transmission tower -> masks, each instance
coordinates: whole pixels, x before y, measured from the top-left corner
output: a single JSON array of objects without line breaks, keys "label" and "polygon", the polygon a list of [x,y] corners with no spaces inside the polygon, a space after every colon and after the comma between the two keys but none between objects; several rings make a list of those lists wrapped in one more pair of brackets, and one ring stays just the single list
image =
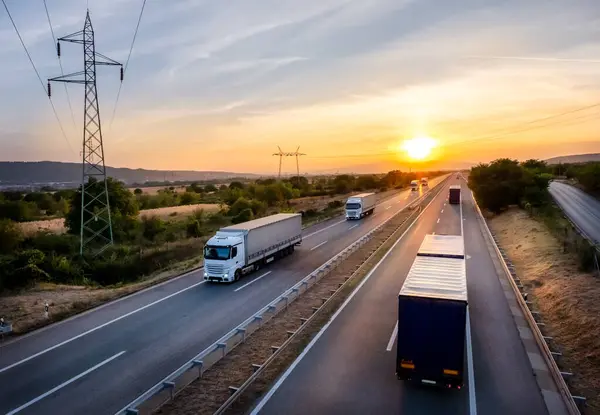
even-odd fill
[{"label": "transmission tower", "polygon": [[297,176],[299,177],[300,176],[299,171],[299,156],[307,155],[303,153],[299,153],[299,150],[300,146],[298,146],[296,151],[294,152],[283,152],[279,146],[278,145],[279,152],[275,153],[273,153],[273,156],[279,156],[279,162],[278,179],[282,178],[281,177],[282,163],[283,157],[296,157]]},{"label": "transmission tower", "polygon": [[50,82],[61,82],[83,84],[85,89],[83,135],[81,201],[80,254],[92,247],[97,255],[113,244],[113,234],[103,146],[96,80],[96,65],[120,66],[120,78],[123,82],[123,65],[95,51],[94,33],[88,9],[83,30],[57,39],[57,53],[60,59],[61,52],[60,41],[82,44],[84,55],[84,70],[70,74],[48,79],[48,95],[51,96]]}]

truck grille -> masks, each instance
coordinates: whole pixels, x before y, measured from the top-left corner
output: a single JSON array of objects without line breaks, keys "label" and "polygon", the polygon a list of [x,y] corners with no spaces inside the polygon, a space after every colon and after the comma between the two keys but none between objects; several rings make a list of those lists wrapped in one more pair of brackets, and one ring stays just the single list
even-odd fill
[{"label": "truck grille", "polygon": [[348,217],[357,217],[358,215],[356,211],[348,211]]},{"label": "truck grille", "polygon": [[215,264],[210,264],[205,266],[206,270],[209,274],[223,274],[224,270],[224,269],[223,265]]}]

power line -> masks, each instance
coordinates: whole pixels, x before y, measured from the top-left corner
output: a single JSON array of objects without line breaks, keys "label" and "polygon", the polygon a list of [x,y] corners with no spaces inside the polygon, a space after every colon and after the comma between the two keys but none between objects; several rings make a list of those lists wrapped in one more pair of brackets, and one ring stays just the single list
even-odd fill
[{"label": "power line", "polygon": [[[124,72],[128,71],[127,70],[129,61],[131,57],[132,52],[135,42],[139,28],[143,14],[146,2],[146,0],[143,0],[142,6],[140,12],[132,41],[129,53],[126,62],[124,66]],[[115,103],[111,120],[110,125],[111,127],[114,120],[122,87],[122,82],[119,87]]]},{"label": "power line", "polygon": [[[49,13],[47,5],[46,0],[42,0],[44,5],[47,18],[51,33],[54,45],[57,45],[56,37],[53,31],[53,27],[51,23],[51,19]],[[66,83],[64,87],[67,98],[70,111],[73,124],[74,127],[76,127],[76,124],[73,110]],[[64,70],[59,56],[58,60],[61,71],[61,75],[65,76],[64,75]]]},{"label": "power line", "polygon": [[[9,18],[24,50],[36,74],[42,88],[47,96],[48,93],[39,73],[25,44],[20,33],[12,16],[6,4],[5,0],[2,0],[2,2]],[[69,147],[71,152],[75,153],[67,137],[55,107],[51,99],[49,99],[53,112],[58,123],[63,136]]]}]

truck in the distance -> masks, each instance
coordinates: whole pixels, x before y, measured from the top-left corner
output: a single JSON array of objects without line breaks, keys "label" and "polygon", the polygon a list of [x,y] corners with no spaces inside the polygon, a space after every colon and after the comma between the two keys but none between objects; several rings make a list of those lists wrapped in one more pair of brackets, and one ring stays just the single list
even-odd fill
[{"label": "truck in the distance", "polygon": [[376,204],[376,193],[363,193],[361,194],[355,195],[348,198],[346,203],[345,210],[345,216],[347,220],[360,219],[365,216],[372,214],[375,208]]},{"label": "truck in the distance", "polygon": [[436,235],[426,235],[398,296],[398,334],[396,372],[398,379],[424,384],[460,389],[464,382],[464,376],[467,314],[468,310],[466,270],[464,255],[464,244],[462,236]]},{"label": "truck in the distance", "polygon": [[421,185],[424,186],[428,186],[428,179],[427,177],[423,177],[422,179],[421,177]]},{"label": "truck in the distance", "polygon": [[204,279],[208,281],[223,282],[237,281],[243,275],[258,269],[262,266],[293,252],[295,246],[300,244],[302,240],[302,223],[300,214],[293,214],[281,213],[222,228],[211,238],[207,242],[204,248]]},{"label": "truck in the distance", "polygon": [[460,204],[461,200],[461,186],[459,185],[451,185],[449,188],[449,203],[452,204]]},{"label": "truck in the distance", "polygon": [[412,191],[417,191],[419,187],[419,181],[417,180],[412,180],[410,184],[411,190]]}]

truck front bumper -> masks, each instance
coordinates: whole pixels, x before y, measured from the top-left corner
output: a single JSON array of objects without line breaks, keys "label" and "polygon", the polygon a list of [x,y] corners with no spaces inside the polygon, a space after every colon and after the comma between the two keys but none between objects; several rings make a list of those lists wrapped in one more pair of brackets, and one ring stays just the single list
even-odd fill
[{"label": "truck front bumper", "polygon": [[214,282],[229,282],[233,281],[233,277],[228,275],[229,274],[217,275],[209,275],[208,273],[204,273],[204,279],[205,281]]}]

